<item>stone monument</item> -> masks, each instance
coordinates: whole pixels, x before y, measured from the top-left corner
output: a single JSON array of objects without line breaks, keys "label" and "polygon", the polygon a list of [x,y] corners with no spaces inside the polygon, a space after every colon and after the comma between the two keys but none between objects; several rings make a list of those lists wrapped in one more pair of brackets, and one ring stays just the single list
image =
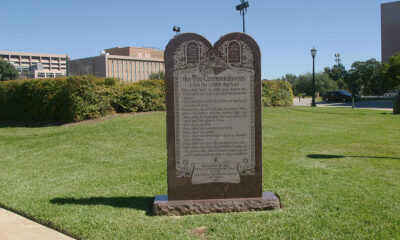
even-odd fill
[{"label": "stone monument", "polygon": [[243,33],[232,33],[222,36],[213,46],[202,36],[192,33],[183,33],[175,36],[167,45],[164,56],[166,72],[165,86],[167,111],[168,195],[157,195],[153,206],[155,215],[180,215],[219,212],[253,211],[280,208],[280,200],[271,192],[262,192],[262,151],[261,108],[261,81],[260,50],[255,40]]}]

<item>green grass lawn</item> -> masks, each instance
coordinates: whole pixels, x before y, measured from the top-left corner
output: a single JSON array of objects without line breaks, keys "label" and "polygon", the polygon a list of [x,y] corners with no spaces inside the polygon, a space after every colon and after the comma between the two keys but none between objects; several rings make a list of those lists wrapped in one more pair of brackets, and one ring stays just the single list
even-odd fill
[{"label": "green grass lawn", "polygon": [[151,215],[151,204],[155,195],[167,193],[165,113],[154,113],[130,115],[103,121],[95,121],[82,124],[37,128],[0,126],[0,204],[78,238],[87,239],[304,239],[400,239],[400,117],[383,111],[336,108],[298,108],[290,109],[263,109],[263,190],[280,194],[284,208],[276,211],[219,214],[176,217],[159,217]]}]

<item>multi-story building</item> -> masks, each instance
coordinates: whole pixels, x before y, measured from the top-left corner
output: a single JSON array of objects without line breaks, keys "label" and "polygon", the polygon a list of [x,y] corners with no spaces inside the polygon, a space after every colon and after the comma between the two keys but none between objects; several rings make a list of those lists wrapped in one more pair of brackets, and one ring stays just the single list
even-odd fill
[{"label": "multi-story building", "polygon": [[4,51],[0,51],[0,58],[12,64],[19,72],[21,77],[44,78],[50,78],[62,76],[66,75],[67,71],[67,55],[63,54],[50,54],[36,53],[20,52]]},{"label": "multi-story building", "polygon": [[381,42],[382,62],[388,62],[389,58],[396,53],[400,51],[400,1],[395,1],[397,2],[393,2],[385,3],[381,4]]},{"label": "multi-story building", "polygon": [[127,47],[123,48],[117,48],[107,49],[99,56],[73,60],[69,62],[70,75],[92,75],[102,77],[114,77],[126,82],[136,82],[142,80],[148,79],[152,73],[164,72],[164,68],[163,51],[146,48],[140,48]]},{"label": "multi-story building", "polygon": [[146,58],[163,59],[164,57],[164,52],[156,49],[151,48],[133,47],[126,47],[120,48],[122,47],[117,47],[115,48],[105,49],[104,51],[105,53],[109,53],[111,55],[115,55],[126,56],[142,58]]}]

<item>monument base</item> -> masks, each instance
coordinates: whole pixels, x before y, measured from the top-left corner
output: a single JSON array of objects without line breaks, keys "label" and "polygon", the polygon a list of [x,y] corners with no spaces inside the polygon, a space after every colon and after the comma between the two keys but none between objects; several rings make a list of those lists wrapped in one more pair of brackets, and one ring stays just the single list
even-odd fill
[{"label": "monument base", "polygon": [[201,214],[218,213],[253,211],[259,211],[276,209],[281,208],[280,200],[273,192],[264,192],[261,198],[245,198],[223,199],[215,199],[193,200],[184,200],[168,201],[168,195],[156,195],[153,206],[154,215],[166,215],[168,216]]}]

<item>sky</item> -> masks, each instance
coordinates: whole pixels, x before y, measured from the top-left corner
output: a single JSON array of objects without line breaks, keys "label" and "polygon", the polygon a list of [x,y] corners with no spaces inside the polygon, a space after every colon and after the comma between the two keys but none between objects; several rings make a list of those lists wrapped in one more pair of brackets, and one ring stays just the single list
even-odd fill
[{"label": "sky", "polygon": [[[171,30],[175,24],[181,28],[181,32],[193,32],[204,36],[213,44],[224,34],[242,31],[242,19],[235,6],[241,2],[237,0],[151,0],[144,1],[130,0],[71,0],[65,1],[43,0],[1,0],[0,8],[2,17],[0,23],[0,50],[42,53],[69,54],[74,59],[96,56],[104,49],[120,46],[155,47],[163,50],[175,33]],[[348,69],[354,61],[364,61],[371,58],[381,59],[380,4],[393,1],[370,0],[248,0],[250,6],[245,17],[246,25],[246,32],[258,42],[262,55],[262,79],[272,79],[280,77],[288,73],[300,74],[312,71],[312,60],[310,51],[314,46],[317,50],[316,63],[316,72],[335,65],[335,53],[340,53],[343,65]]]}]

